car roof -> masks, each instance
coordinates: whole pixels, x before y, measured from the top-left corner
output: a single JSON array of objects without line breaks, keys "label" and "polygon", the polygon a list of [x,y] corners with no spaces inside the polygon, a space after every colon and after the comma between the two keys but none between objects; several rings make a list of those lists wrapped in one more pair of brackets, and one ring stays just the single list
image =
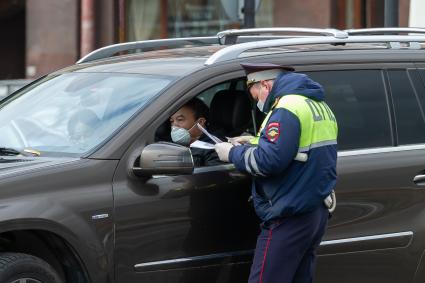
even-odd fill
[{"label": "car roof", "polygon": [[184,54],[175,50],[156,51],[125,55],[116,56],[109,58],[98,60],[84,64],[77,64],[58,71],[57,73],[72,72],[100,72],[123,73],[130,73],[156,75],[183,76],[203,67],[205,62],[209,55],[210,54]]},{"label": "car roof", "polygon": [[[211,54],[207,52],[203,55],[196,56],[188,54],[184,55],[175,53],[174,52],[148,52],[142,55],[138,54],[119,56],[85,64],[77,64],[61,70],[55,73],[78,72],[97,72],[120,73],[128,73],[154,75],[164,75],[176,77],[183,77],[207,67],[205,63]],[[281,58],[287,60],[288,64],[305,64],[324,61],[337,63],[346,62],[354,62],[358,61],[360,57],[365,58],[372,58],[375,62],[391,59],[391,61],[402,61],[415,59],[419,61],[425,61],[425,54],[424,50],[394,50],[388,49],[384,46],[366,46],[349,47],[336,46],[332,47],[314,46],[293,47],[289,48],[260,49],[254,52],[248,52],[239,58],[238,61],[245,60],[252,61],[265,60],[281,56]],[[391,54],[400,54],[400,56],[395,56]]]},{"label": "car roof", "polygon": [[[64,69],[58,72],[107,72],[132,73],[158,75],[166,75],[179,77],[187,75],[208,66],[230,61],[255,59],[259,55],[286,54],[289,58],[293,54],[332,53],[339,54],[343,53],[348,55],[358,53],[365,55],[365,50],[376,51],[388,54],[395,50],[402,50],[406,53],[418,54],[418,50],[423,52],[425,36],[395,35],[375,35],[375,33],[404,33],[408,32],[425,33],[425,29],[409,28],[392,28],[370,29],[341,31],[332,29],[284,28],[267,28],[265,29],[233,30],[221,32],[215,37],[191,38],[183,38],[124,43],[108,46],[97,50],[81,59],[77,64]],[[264,36],[244,37],[240,35],[252,33],[259,34],[272,31],[307,32],[320,34],[305,36],[297,36],[293,35],[285,36]],[[131,54],[114,56],[126,52]],[[368,35],[361,36],[362,32]],[[199,43],[203,46],[195,46]],[[164,49],[168,47],[173,49]]]}]

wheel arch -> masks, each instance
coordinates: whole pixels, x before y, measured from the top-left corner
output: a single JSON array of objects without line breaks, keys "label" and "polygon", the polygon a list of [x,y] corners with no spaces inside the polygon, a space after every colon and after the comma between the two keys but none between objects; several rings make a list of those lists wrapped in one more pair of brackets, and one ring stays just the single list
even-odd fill
[{"label": "wheel arch", "polygon": [[0,233],[0,252],[17,252],[32,255],[41,258],[52,266],[58,273],[65,282],[90,282],[89,274],[87,270],[86,266],[76,250],[65,238],[51,231],[39,229],[18,229],[14,230],[4,231]]}]

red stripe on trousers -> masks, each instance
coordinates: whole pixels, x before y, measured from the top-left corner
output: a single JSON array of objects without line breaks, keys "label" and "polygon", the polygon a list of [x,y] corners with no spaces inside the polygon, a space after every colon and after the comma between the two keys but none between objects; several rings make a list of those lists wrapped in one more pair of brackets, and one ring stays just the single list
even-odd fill
[{"label": "red stripe on trousers", "polygon": [[261,271],[260,276],[260,281],[258,282],[262,283],[263,282],[262,278],[264,270],[265,263],[268,250],[269,246],[272,236],[272,229],[270,229],[269,232],[269,234],[266,247],[263,259]]}]

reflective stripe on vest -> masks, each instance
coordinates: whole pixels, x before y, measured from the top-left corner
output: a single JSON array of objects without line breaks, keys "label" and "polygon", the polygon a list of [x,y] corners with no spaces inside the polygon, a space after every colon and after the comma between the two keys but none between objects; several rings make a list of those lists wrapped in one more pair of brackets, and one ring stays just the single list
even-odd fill
[{"label": "reflective stripe on vest", "polygon": [[279,108],[284,108],[297,116],[300,122],[301,132],[299,143],[299,148],[298,152],[306,152],[313,148],[335,144],[337,143],[337,137],[338,129],[336,120],[334,114],[325,102],[321,101],[315,101],[305,96],[292,94],[293,95],[286,95],[281,97],[278,102],[266,116],[256,137],[252,138],[250,142],[252,144],[258,144],[261,131],[265,128],[274,109]]}]

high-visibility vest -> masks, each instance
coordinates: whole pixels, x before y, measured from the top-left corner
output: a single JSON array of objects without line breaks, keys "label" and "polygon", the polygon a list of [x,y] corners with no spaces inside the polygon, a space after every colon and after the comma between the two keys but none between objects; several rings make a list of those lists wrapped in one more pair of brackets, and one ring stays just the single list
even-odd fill
[{"label": "high-visibility vest", "polygon": [[283,108],[289,111],[299,118],[301,131],[299,142],[299,153],[307,152],[311,149],[323,146],[336,144],[337,140],[338,128],[335,116],[327,104],[323,101],[317,101],[301,95],[292,94],[282,96],[268,113],[263,122],[256,137],[252,138],[250,142],[251,144],[258,145],[261,132],[265,128],[274,109],[279,108]]}]

